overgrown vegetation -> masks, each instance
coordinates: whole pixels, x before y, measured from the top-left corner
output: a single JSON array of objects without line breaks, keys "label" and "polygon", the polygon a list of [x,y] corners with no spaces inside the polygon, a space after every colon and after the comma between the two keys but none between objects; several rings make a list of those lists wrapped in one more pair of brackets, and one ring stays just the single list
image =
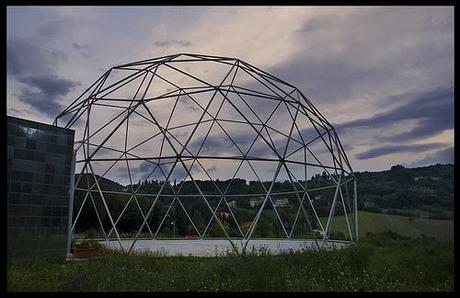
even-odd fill
[{"label": "overgrown vegetation", "polygon": [[[389,170],[378,172],[357,172],[359,209],[370,212],[409,216],[413,218],[452,219],[453,191],[453,165],[435,165],[417,168],[405,168],[397,164]],[[251,208],[249,201],[253,194],[262,193],[271,186],[269,182],[247,181],[242,179],[220,181],[196,181],[204,194],[218,194],[216,185],[221,189],[229,188],[229,193],[249,196],[233,198],[237,206],[231,208],[243,232],[247,231],[257,211],[257,207]],[[155,233],[156,228],[160,227],[158,237],[179,237],[198,235],[177,200],[173,205],[166,219],[162,224],[162,219],[172,201],[173,197],[160,197],[141,234],[149,235],[149,228]],[[108,179],[101,178],[99,182],[101,189],[124,193],[106,193],[105,198],[114,219],[118,218],[129,199],[131,189],[146,194],[157,194],[163,181],[154,180],[142,181],[125,187]],[[175,191],[196,197],[182,198],[181,203],[188,212],[199,231],[204,231],[211,217],[211,212],[192,183],[188,181],[184,183],[167,183],[161,194],[170,195]],[[128,236],[137,232],[142,222],[139,209],[146,214],[152,203],[154,196],[138,195],[131,201],[117,225],[118,232]],[[327,216],[330,208],[331,200],[326,198],[333,197],[335,189],[330,177],[325,173],[312,176],[308,181],[298,181],[304,186],[309,189],[331,186],[333,187],[308,193],[313,200],[319,217]],[[267,204],[253,235],[255,237],[283,237],[283,230],[269,202]],[[76,228],[78,233],[84,233],[100,237],[104,236],[89,197],[81,213]],[[290,207],[278,208],[279,216],[288,230],[293,224],[298,206],[298,198],[293,194],[281,196],[289,200]],[[237,226],[225,204],[221,203],[217,212],[229,235],[234,237],[241,236]],[[93,199],[106,232],[110,231],[112,227],[98,192],[92,192]],[[312,237],[310,227],[301,215],[292,236]],[[206,236],[221,237],[225,235],[214,219],[210,224]],[[290,181],[274,183],[273,192],[294,191]],[[75,197],[74,219],[86,194],[77,191]],[[79,187],[85,188],[88,182],[91,186],[94,182],[92,177],[84,176],[80,181]],[[343,192],[348,203],[351,196],[351,190],[344,187]],[[209,198],[209,203],[214,208],[218,203],[219,197]],[[342,208],[338,206],[335,212],[336,217],[344,213]],[[312,229],[318,229],[316,221],[312,221]],[[282,197],[272,196],[273,201]],[[115,236],[112,231],[111,236]]]},{"label": "overgrown vegetation", "polygon": [[[431,219],[415,217],[387,214],[375,213],[363,211],[358,211],[359,233],[360,237],[365,236],[368,232],[377,233],[382,232],[389,229],[402,235],[414,237],[423,235],[436,238],[437,240],[446,241],[453,241],[454,233],[454,220],[449,220]],[[345,216],[336,216],[331,226],[333,239],[345,239],[348,232]],[[324,225],[328,218],[321,218]]]},{"label": "overgrown vegetation", "polygon": [[358,182],[360,203],[359,209],[367,211],[399,215],[405,215],[417,217],[424,217],[434,219],[453,219],[453,207],[454,165],[442,165],[438,164],[425,167],[413,168],[405,168],[400,165],[393,166],[390,170],[378,172],[360,172],[356,173]]},{"label": "overgrown vegetation", "polygon": [[72,241],[72,247],[74,248],[93,249],[98,249],[102,248],[102,246],[98,241],[91,239],[81,239]]},{"label": "overgrown vegetation", "polygon": [[52,262],[38,261],[14,264],[10,264],[8,268],[7,287],[9,291],[453,291],[453,249],[452,242],[439,242],[432,238],[422,237],[410,239],[388,231],[379,234],[369,234],[361,239],[359,245],[346,249],[330,251],[305,251],[301,253],[290,253],[274,256],[266,252],[261,256],[229,256],[205,258],[195,257],[169,257],[146,254],[131,256],[124,255],[118,252],[108,252],[87,261],[67,261]]}]

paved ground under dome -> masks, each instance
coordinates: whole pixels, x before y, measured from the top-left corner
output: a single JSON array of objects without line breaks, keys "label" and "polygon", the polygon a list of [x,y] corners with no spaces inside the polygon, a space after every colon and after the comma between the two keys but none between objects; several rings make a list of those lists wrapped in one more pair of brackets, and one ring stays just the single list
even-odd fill
[{"label": "paved ground under dome", "polygon": [[[195,256],[214,256],[222,254],[226,254],[226,252],[233,252],[233,248],[227,239],[195,239],[191,240],[177,239],[165,240],[167,239],[160,239],[158,240],[137,240],[133,250],[140,252],[147,251],[154,252],[158,252],[165,255],[175,256],[180,255],[186,256],[190,255]],[[254,239],[249,242],[247,248],[248,252],[252,251],[259,252],[264,250],[268,250],[273,254],[278,254],[282,252],[291,250],[296,251],[303,249],[314,249],[317,247],[314,240],[297,240],[275,239]],[[343,242],[326,242],[323,249],[343,248],[351,244]],[[121,249],[117,240],[111,240],[109,241],[101,241],[100,243],[114,249]],[[121,240],[122,244],[125,249],[129,248],[133,240]],[[233,240],[234,244],[241,250],[242,240]],[[322,242],[320,239],[317,243],[322,247]]]}]

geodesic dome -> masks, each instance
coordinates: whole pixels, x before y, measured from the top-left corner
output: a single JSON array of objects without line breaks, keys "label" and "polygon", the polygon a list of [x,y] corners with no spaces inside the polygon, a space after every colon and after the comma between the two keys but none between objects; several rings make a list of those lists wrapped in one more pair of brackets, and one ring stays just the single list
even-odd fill
[{"label": "geodesic dome", "polygon": [[[171,222],[186,221],[186,230],[179,237],[207,239],[211,236],[226,238],[237,253],[245,252],[250,240],[258,238],[313,239],[317,248],[335,239],[331,233],[334,216],[340,213],[345,241],[357,241],[357,209],[356,182],[352,169],[334,128],[303,94],[295,87],[239,59],[195,54],[176,54],[112,67],[105,73],[56,118],[55,125],[76,129],[77,149],[75,194],[81,193],[82,203],[75,207],[72,230],[76,227],[83,210],[93,207],[105,239],[117,239],[121,248],[131,251],[139,238],[158,239]],[[123,246],[120,228],[129,208],[139,216],[135,231],[124,233],[130,240],[128,247]],[[111,203],[111,197],[116,196],[123,209]],[[264,218],[265,212],[274,223],[268,225]]]}]

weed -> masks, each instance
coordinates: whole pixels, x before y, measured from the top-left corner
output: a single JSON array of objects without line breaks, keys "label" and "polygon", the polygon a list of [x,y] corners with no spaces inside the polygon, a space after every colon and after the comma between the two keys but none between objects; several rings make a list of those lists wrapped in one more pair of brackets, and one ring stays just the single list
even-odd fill
[{"label": "weed", "polygon": [[305,250],[301,252],[286,251],[278,255],[274,255],[266,248],[258,249],[252,248],[244,255],[236,255],[233,251],[221,252],[212,257],[167,256],[164,251],[124,253],[103,248],[98,256],[82,262],[48,261],[35,261],[8,265],[7,287],[8,291],[190,291],[229,291],[233,292],[248,291],[453,291],[453,246],[451,242],[439,242],[431,238],[423,237],[412,239],[389,233],[370,234],[357,245],[349,248],[328,250]]}]

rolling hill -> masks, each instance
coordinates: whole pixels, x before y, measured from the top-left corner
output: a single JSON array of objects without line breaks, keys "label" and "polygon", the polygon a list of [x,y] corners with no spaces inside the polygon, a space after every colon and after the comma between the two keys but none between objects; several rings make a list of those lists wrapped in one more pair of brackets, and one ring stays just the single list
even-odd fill
[{"label": "rolling hill", "polygon": [[[382,214],[363,211],[358,211],[358,229],[360,237],[365,236],[367,232],[378,233],[386,230],[390,230],[404,236],[415,237],[422,235],[430,236],[442,241],[453,241],[454,234],[453,232],[454,224],[453,220],[444,220],[421,218],[387,214]],[[348,233],[344,216],[336,216],[332,224],[332,231],[342,233],[346,236]],[[321,221],[325,224],[328,218],[321,218]]]}]

